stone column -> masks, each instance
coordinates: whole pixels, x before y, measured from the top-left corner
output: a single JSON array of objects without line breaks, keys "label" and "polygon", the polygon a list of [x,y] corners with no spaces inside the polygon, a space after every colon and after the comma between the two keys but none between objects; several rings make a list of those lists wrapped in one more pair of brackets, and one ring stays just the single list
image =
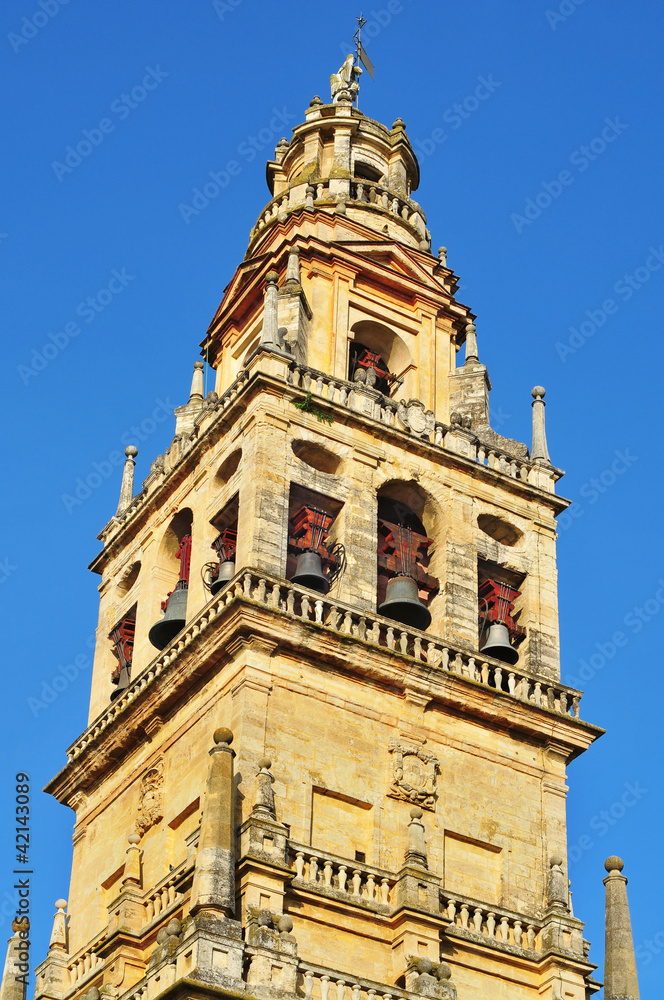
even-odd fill
[{"label": "stone column", "polygon": [[613,856],[606,860],[605,865],[608,875],[604,880],[606,891],[605,934],[605,957],[604,994],[605,1000],[640,1000],[628,900],[626,889],[627,879],[621,873],[625,864],[620,858]]},{"label": "stone column", "polygon": [[235,908],[235,793],[233,759],[235,755],[229,744],[234,740],[231,729],[220,728],[214,732],[215,745],[211,750],[202,821],[192,889],[190,910],[193,915],[200,910],[217,911],[233,916]]}]

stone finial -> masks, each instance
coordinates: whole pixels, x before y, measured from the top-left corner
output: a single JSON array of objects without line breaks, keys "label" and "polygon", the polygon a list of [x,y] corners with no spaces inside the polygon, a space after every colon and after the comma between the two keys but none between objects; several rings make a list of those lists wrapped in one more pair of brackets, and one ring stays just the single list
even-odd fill
[{"label": "stone finial", "polygon": [[277,272],[272,270],[266,276],[266,283],[264,301],[264,316],[260,344],[278,350],[278,290],[277,286],[278,276]]},{"label": "stone finial", "polygon": [[126,857],[125,868],[122,880],[122,885],[133,885],[140,888],[142,886],[141,871],[141,851],[139,846],[141,838],[137,833],[132,833],[128,838],[129,846],[126,851]]},{"label": "stone finial", "polygon": [[410,864],[426,868],[428,867],[424,825],[422,821],[423,811],[418,806],[414,806],[410,811],[411,820],[408,827],[407,846],[405,857],[406,865]]},{"label": "stone finial", "polygon": [[277,162],[281,162],[288,151],[289,145],[288,138],[282,137],[277,144],[275,150],[275,159]]},{"label": "stone finial", "polygon": [[230,745],[233,740],[233,732],[227,728],[218,728],[213,735],[215,745],[210,751],[210,757],[198,848],[191,894],[190,912],[194,914],[200,910],[224,913],[233,916],[235,909],[235,800],[236,792],[233,761],[235,755]]},{"label": "stone finial", "polygon": [[532,402],[533,411],[533,425],[531,459],[541,464],[551,465],[546,439],[545,420],[545,404],[544,402],[545,390],[542,386],[537,386],[532,389],[533,403]]},{"label": "stone finial", "polygon": [[438,255],[439,261],[442,266],[447,266],[447,248],[443,246],[438,248]]},{"label": "stone finial", "polygon": [[466,364],[470,362],[479,363],[476,330],[474,322],[469,322],[466,327],[466,347],[465,362]]},{"label": "stone finial", "polygon": [[196,400],[202,400],[204,397],[204,363],[201,361],[196,361],[194,365],[189,402]]},{"label": "stone finial", "polygon": [[256,780],[256,799],[253,808],[253,813],[264,818],[276,820],[274,792],[272,787],[274,779],[270,771],[272,761],[268,757],[263,757],[258,762],[259,769]]},{"label": "stone finial", "polygon": [[133,486],[135,463],[135,458],[138,453],[138,449],[134,445],[130,445],[125,448],[125,454],[126,458],[123,471],[119,502],[117,507],[116,516],[122,514],[129,506],[133,499]]},{"label": "stone finial", "polygon": [[67,951],[67,934],[66,921],[67,917],[66,913],[67,903],[67,899],[59,899],[55,901],[56,913],[54,916],[53,928],[49,944],[49,951],[55,950]]},{"label": "stone finial", "polygon": [[7,949],[0,990],[0,1000],[26,1000],[28,978],[30,970],[30,945],[28,935],[30,924],[28,917],[14,919],[11,924],[13,935],[7,942]]},{"label": "stone finial", "polygon": [[611,855],[604,864],[609,875],[603,880],[606,890],[605,930],[605,959],[604,992],[605,1000],[639,1000],[639,991],[631,924],[626,886],[628,880],[621,874],[625,863],[619,858]]},{"label": "stone finial", "polygon": [[550,857],[550,867],[547,882],[547,907],[559,910],[563,909],[568,910],[568,883],[563,868],[563,858],[557,855]]}]

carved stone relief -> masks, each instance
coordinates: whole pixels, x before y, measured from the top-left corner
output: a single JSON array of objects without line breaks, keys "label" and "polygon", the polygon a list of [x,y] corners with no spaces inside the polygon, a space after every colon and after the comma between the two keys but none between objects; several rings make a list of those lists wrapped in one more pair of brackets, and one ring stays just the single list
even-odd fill
[{"label": "carved stone relief", "polygon": [[422,808],[434,810],[436,798],[436,778],[439,771],[439,761],[435,755],[417,747],[410,746],[393,741],[388,749],[392,755],[393,778],[388,795],[395,798],[411,802],[418,805]]},{"label": "carved stone relief", "polygon": [[163,819],[162,795],[163,777],[163,761],[160,761],[144,775],[141,782],[138,811],[136,822],[136,829],[140,836],[144,835],[147,830]]}]

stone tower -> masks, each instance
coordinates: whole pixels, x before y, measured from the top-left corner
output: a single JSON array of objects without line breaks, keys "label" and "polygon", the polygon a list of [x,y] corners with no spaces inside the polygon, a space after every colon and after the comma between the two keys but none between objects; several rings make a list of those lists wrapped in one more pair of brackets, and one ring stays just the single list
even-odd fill
[{"label": "stone tower", "polygon": [[401,119],[388,128],[360,114],[352,102],[355,80],[351,64],[333,78],[331,104],[314,97],[290,140],[281,139],[266,170],[271,195],[204,340],[202,353],[216,370],[216,390],[204,395],[202,362],[196,362],[189,401],[175,410],[175,436],[134,496],[134,449],[129,447],[117,512],[99,534],[103,548],[90,567],[100,575],[100,610],[88,725],[47,790],[76,812],[69,902],[59,899],[48,957],[37,969],[36,997],[50,1000],[233,997],[328,1000],[399,1000],[422,996],[453,1000],[584,1000],[596,989],[582,924],[571,911],[566,868],[565,767],[602,732],[580,719],[579,692],[560,684],[554,517],[568,505],[554,490],[561,473],[549,460],[544,429],[544,389],[533,389],[533,448],[498,435],[489,424],[489,375],[479,359],[473,312],[455,298],[457,280],[442,249],[433,256],[424,212],[414,199],[420,171]]}]

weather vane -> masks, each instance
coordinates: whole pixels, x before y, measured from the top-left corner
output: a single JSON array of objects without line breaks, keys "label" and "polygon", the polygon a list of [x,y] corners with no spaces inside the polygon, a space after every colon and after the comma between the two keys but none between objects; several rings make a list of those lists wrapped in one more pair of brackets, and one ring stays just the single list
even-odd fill
[{"label": "weather vane", "polygon": [[[374,78],[374,66],[362,45],[361,38],[362,28],[368,23],[361,13],[356,19],[358,23],[358,27],[353,37],[356,44],[356,60],[359,65],[360,61],[367,71],[372,79]],[[359,107],[359,95],[358,93],[357,102]]]}]

